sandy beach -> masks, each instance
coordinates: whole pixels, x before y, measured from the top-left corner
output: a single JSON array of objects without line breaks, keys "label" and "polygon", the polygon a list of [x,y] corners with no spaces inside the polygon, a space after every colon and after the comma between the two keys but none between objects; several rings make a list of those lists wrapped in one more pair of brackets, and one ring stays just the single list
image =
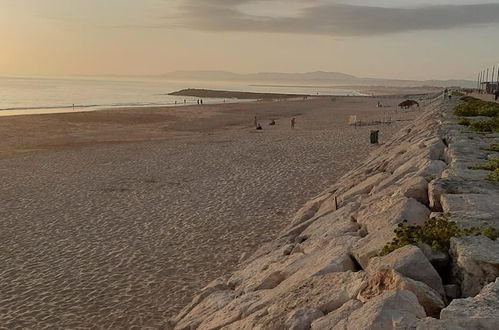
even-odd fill
[{"label": "sandy beach", "polygon": [[[258,246],[274,237],[301,205],[363,160],[377,146],[369,144],[369,130],[379,128],[381,143],[418,115],[418,111],[399,113],[396,106],[403,99],[386,97],[381,100],[388,107],[376,108],[376,98],[358,97],[312,98],[308,100],[158,108],[117,109],[91,112],[2,117],[0,121],[0,235],[2,242],[0,253],[0,324],[5,327],[90,329],[99,328],[164,328],[166,320],[192,299],[194,293],[215,278],[232,272],[242,253],[250,253]],[[363,122],[392,120],[390,124],[354,127],[347,125],[349,115],[357,115]],[[264,128],[257,132],[252,125],[255,114]],[[296,129],[288,127],[291,117],[296,117]],[[267,126],[271,119],[277,120],[277,126]]]}]

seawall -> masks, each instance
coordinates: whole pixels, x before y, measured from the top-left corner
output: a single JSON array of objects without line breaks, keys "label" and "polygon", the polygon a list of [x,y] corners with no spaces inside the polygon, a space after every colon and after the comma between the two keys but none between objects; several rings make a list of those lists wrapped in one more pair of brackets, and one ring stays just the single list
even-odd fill
[{"label": "seawall", "polygon": [[451,110],[459,101],[444,101],[440,95],[421,109],[421,116],[370,155],[364,162],[341,178],[338,182],[304,205],[277,239],[263,246],[252,256],[244,257],[238,270],[228,277],[216,279],[201,291],[167,326],[177,329],[478,329],[496,329],[498,324],[499,292],[499,242],[477,232],[451,238],[449,248],[439,249],[420,242],[388,250],[384,249],[396,236],[395,230],[409,226],[421,226],[433,223],[455,223],[461,228],[480,227],[499,228],[499,184],[485,180],[486,171],[469,169],[496,153],[480,149],[499,140],[497,135],[482,136],[459,125]]}]

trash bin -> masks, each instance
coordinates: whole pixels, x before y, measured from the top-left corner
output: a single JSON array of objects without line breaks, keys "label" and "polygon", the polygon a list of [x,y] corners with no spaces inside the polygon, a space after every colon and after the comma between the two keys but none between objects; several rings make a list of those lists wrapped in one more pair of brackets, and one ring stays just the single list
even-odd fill
[{"label": "trash bin", "polygon": [[379,135],[379,130],[371,130],[370,133],[370,143],[372,144],[376,144],[378,143]]}]

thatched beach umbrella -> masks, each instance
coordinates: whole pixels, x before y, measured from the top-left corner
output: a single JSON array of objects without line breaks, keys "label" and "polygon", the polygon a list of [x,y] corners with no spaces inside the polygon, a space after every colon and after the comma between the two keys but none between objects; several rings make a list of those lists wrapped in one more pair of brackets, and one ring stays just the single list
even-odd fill
[{"label": "thatched beach umbrella", "polygon": [[408,100],[401,102],[398,106],[404,109],[406,109],[410,108],[415,105],[418,107],[419,107],[419,103],[417,101],[413,100]]}]

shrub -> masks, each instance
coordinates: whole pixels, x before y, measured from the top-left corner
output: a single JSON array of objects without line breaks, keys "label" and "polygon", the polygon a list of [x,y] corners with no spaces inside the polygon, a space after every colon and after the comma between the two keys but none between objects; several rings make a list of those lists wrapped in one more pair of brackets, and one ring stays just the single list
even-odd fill
[{"label": "shrub", "polygon": [[489,119],[481,120],[474,122],[469,125],[470,129],[471,129],[479,133],[495,133],[499,132],[499,117],[495,117]]},{"label": "shrub", "polygon": [[479,101],[479,99],[471,96],[465,96],[461,97],[461,100],[465,102],[475,101]]},{"label": "shrub", "polygon": [[483,148],[483,150],[491,151],[495,151],[499,152],[499,143],[494,143],[496,144],[492,144]]},{"label": "shrub", "polygon": [[455,107],[454,111],[455,115],[460,116],[485,116],[492,117],[499,116],[499,103],[492,102],[480,100],[473,97],[466,96],[461,98],[465,103],[459,105]]},{"label": "shrub", "polygon": [[499,157],[492,157],[491,159],[487,160],[487,162],[483,164],[469,167],[471,169],[481,169],[485,170],[494,171],[497,169],[499,169]]},{"label": "shrub", "polygon": [[499,181],[499,157],[494,157],[490,159],[485,163],[480,165],[477,165],[471,166],[468,168],[473,169],[479,169],[491,171],[485,178],[486,180],[493,181]]},{"label": "shrub", "polygon": [[454,222],[449,220],[447,216],[440,216],[428,220],[422,225],[407,225],[407,221],[401,222],[395,230],[396,237],[390,243],[386,244],[379,254],[381,256],[385,255],[401,247],[411,244],[417,245],[419,243],[423,243],[429,245],[434,250],[448,252],[450,245],[450,238],[455,237],[478,235],[484,235],[494,240],[499,237],[499,231],[495,228],[484,224],[480,227],[461,228]]},{"label": "shrub", "polygon": [[499,169],[495,169],[494,171],[486,175],[485,179],[491,181],[499,182]]},{"label": "shrub", "polygon": [[472,123],[471,122],[469,118],[461,117],[458,119],[458,123],[459,125],[468,126]]}]

